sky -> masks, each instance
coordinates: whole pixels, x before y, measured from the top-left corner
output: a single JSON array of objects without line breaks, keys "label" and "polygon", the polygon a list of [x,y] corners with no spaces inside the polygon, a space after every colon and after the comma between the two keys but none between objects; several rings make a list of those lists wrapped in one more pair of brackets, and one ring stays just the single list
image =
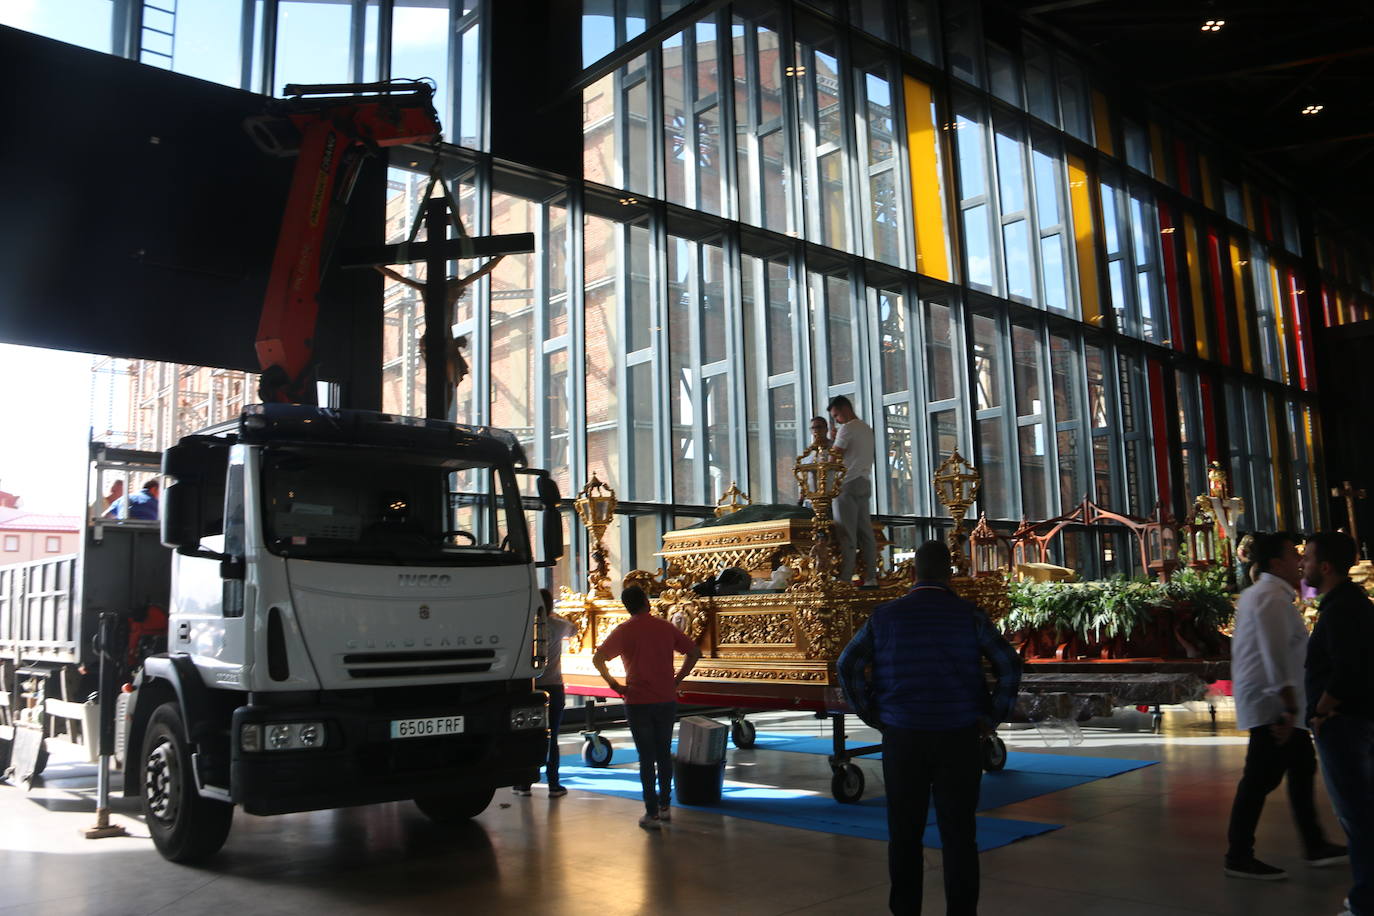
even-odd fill
[{"label": "sky", "polygon": [[92,357],[88,355],[0,344],[0,489],[22,497],[21,508],[43,514],[80,515],[85,504],[87,447],[90,425],[91,373]]},{"label": "sky", "polygon": [[[21,508],[38,513],[80,514],[86,502],[86,445],[91,430],[92,356],[27,348],[0,343],[0,489],[21,496]],[[281,1],[278,50],[284,65],[277,72],[277,82],[347,81],[349,8],[348,4]],[[178,0],[174,70],[185,74],[234,86],[239,82],[238,46],[241,5],[237,0]],[[0,0],[0,23],[107,53],[111,50],[112,0]],[[400,77],[434,77],[440,84],[439,110],[447,111],[446,59],[449,27],[448,11],[410,0],[397,0],[393,34],[393,72]],[[367,55],[371,61],[376,37],[376,3],[371,3],[366,14]],[[99,426],[105,426],[111,394],[104,392],[96,396],[103,406]],[[475,131],[475,124],[462,127],[470,137]]]}]

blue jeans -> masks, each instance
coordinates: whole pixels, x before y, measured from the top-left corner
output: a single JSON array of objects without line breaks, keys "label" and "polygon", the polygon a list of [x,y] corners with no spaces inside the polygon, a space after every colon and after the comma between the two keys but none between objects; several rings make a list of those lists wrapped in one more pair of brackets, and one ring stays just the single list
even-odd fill
[{"label": "blue jeans", "polygon": [[672,783],[672,762],[671,745],[677,702],[662,703],[626,704],[625,709],[631,733],[638,755],[643,798],[647,815],[656,816],[660,807],[669,807]]},{"label": "blue jeans", "polygon": [[1358,916],[1374,916],[1374,721],[1360,716],[1335,715],[1323,722],[1317,741],[1325,783],[1339,822],[1347,834],[1353,886],[1348,894],[1350,909]]},{"label": "blue jeans", "polygon": [[[563,716],[566,698],[565,686],[561,683],[556,685],[536,685],[536,689],[545,691],[548,695],[548,728],[549,738],[546,765],[547,783],[551,789],[560,786],[559,777],[559,732]],[[520,785],[515,788],[528,789],[529,785]]]}]

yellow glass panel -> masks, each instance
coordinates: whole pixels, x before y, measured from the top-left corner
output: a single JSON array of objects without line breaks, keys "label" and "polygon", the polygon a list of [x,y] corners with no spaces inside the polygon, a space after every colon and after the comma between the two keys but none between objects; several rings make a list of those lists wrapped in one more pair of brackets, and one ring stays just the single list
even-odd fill
[{"label": "yellow glass panel", "polygon": [[1198,158],[1200,179],[1202,187],[1202,199],[1207,209],[1216,210],[1210,166],[1208,157],[1200,152]]},{"label": "yellow glass panel", "polygon": [[1233,238],[1229,244],[1230,256],[1236,306],[1237,326],[1239,335],[1243,369],[1247,372],[1254,373],[1251,339],[1253,324],[1248,292],[1244,279],[1244,254]]},{"label": "yellow glass panel", "polygon": [[1187,267],[1192,295],[1192,308],[1195,337],[1195,351],[1197,356],[1204,359],[1210,358],[1210,350],[1208,342],[1206,318],[1206,307],[1203,297],[1203,287],[1201,273],[1202,264],[1198,249],[1195,222],[1191,214],[1184,213],[1184,230]]},{"label": "yellow glass panel", "polygon": [[1153,175],[1156,179],[1162,182],[1168,183],[1168,170],[1163,131],[1158,124],[1151,122],[1150,127]]},{"label": "yellow glass panel", "polygon": [[1287,511],[1287,502],[1281,495],[1292,491],[1291,480],[1291,466],[1285,467],[1279,452],[1279,435],[1280,425],[1277,401],[1271,392],[1265,392],[1267,410],[1269,415],[1269,431],[1271,460],[1273,468],[1275,506],[1279,529],[1286,530],[1288,526]]},{"label": "yellow glass panel", "polygon": [[1092,98],[1096,144],[1097,148],[1108,155],[1115,156],[1109,104],[1107,98],[1101,91],[1092,90]]},{"label": "yellow glass panel", "polygon": [[907,75],[904,80],[912,194],[914,211],[916,264],[918,272],[941,280],[952,281],[949,234],[940,164],[939,133],[935,122],[932,87]]},{"label": "yellow glass panel", "polygon": [[1286,330],[1284,322],[1284,312],[1277,268],[1271,263],[1269,269],[1269,281],[1274,313],[1275,331],[1277,353],[1280,372],[1280,379],[1286,383],[1291,383],[1291,368],[1288,364],[1286,340]]},{"label": "yellow glass panel", "polygon": [[[1312,491],[1316,493],[1320,491],[1316,485],[1317,479],[1317,458],[1321,441],[1319,421],[1312,410],[1304,405],[1303,412],[1305,441],[1308,463],[1308,472],[1313,481]],[[1314,500],[1314,504],[1319,507],[1323,500]]]},{"label": "yellow glass panel", "polygon": [[1102,317],[1099,289],[1097,256],[1094,241],[1092,198],[1089,186],[1089,180],[1084,160],[1080,157],[1070,154],[1067,159],[1075,244],[1078,266],[1079,291],[1083,321],[1091,323],[1099,322]]}]

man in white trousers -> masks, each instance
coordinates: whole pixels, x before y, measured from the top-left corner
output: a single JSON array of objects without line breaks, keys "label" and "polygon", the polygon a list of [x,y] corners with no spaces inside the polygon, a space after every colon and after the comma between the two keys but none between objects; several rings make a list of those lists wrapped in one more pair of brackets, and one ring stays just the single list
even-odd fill
[{"label": "man in white trousers", "polygon": [[828,410],[836,430],[832,436],[832,448],[841,453],[846,473],[839,493],[832,504],[832,509],[841,559],[838,577],[841,582],[851,582],[855,570],[856,550],[861,554],[864,574],[863,587],[876,587],[876,544],[870,511],[875,445],[874,433],[871,427],[856,416],[852,402],[843,395],[830,399]]}]

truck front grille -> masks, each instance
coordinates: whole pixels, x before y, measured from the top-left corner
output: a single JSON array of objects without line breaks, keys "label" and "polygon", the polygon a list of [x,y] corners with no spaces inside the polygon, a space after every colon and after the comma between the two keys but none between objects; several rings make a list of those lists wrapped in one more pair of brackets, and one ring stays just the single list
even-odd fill
[{"label": "truck front grille", "polygon": [[488,672],[494,663],[495,651],[488,649],[413,651],[393,651],[344,654],[342,661],[351,678],[376,678],[434,676]]}]

